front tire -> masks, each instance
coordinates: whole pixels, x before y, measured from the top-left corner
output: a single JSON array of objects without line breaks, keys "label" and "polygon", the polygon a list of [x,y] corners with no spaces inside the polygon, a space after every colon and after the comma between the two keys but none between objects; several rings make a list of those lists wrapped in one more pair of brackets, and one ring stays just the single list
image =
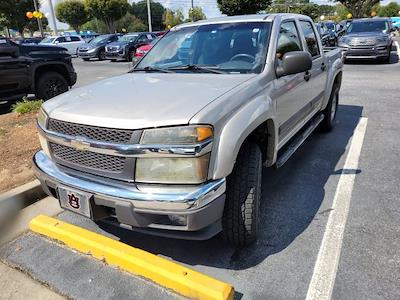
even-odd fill
[{"label": "front tire", "polygon": [[222,221],[223,232],[222,233],[225,241],[236,247],[241,247],[249,245],[257,239],[259,227],[259,215],[261,192],[262,162],[262,154],[258,144],[251,142],[247,142],[242,147],[238,155],[236,163],[232,173],[227,179],[227,184],[226,199]]},{"label": "front tire", "polygon": [[97,57],[98,55],[98,60],[101,61],[105,60],[106,58],[105,54],[105,50],[101,50],[103,49],[99,50],[98,54]]},{"label": "front tire", "polygon": [[40,76],[37,82],[37,89],[36,94],[37,98],[45,101],[65,92],[68,91],[68,84],[65,78],[60,74],[56,72],[46,72]]}]

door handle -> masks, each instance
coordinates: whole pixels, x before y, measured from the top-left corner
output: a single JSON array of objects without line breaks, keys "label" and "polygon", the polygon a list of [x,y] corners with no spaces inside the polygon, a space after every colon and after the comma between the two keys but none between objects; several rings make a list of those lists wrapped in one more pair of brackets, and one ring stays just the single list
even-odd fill
[{"label": "door handle", "polygon": [[324,71],[325,71],[326,67],[325,63],[322,63],[321,66],[321,70]]},{"label": "door handle", "polygon": [[311,73],[308,71],[307,71],[304,76],[304,80],[307,81],[309,81],[311,77]]}]

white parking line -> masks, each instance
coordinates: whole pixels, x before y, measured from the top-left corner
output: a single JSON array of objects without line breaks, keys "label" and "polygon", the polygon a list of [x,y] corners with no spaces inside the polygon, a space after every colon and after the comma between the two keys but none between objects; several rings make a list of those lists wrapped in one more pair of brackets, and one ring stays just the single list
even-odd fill
[{"label": "white parking line", "polygon": [[332,210],[330,213],[312,276],[308,290],[306,300],[326,300],[331,298],[336,276],[343,240],[343,235],[346,223],[351,200],[351,197],[355,179],[355,172],[347,173],[346,170],[357,170],[360,155],[367,126],[368,118],[360,118],[359,122],[354,132],[353,136],[344,166],[338,184],[335,194],[332,206]]},{"label": "white parking line", "polygon": [[393,42],[395,43],[397,49],[397,53],[400,58],[400,46],[398,41]]}]

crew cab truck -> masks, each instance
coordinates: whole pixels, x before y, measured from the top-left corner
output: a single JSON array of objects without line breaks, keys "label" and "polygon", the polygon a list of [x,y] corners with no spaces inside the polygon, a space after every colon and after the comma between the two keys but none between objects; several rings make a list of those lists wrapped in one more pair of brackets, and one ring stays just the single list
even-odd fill
[{"label": "crew cab truck", "polygon": [[[272,14],[228,17],[179,25],[166,34],[142,59],[130,73],[76,89],[45,103],[38,117],[39,136],[43,150],[36,153],[33,159],[35,171],[46,192],[59,200],[62,207],[95,220],[100,220],[141,232],[177,238],[196,239],[207,239],[221,232],[226,241],[237,246],[247,245],[257,239],[261,190],[262,167],[281,166],[316,127],[328,131],[334,127],[342,76],[341,49],[324,49],[311,19],[305,16],[293,14]],[[184,42],[186,55],[179,55]]]},{"label": "crew cab truck", "polygon": [[71,57],[64,48],[60,47],[39,45],[19,45],[8,39],[4,38],[0,38],[0,102],[11,102],[20,99],[28,94],[35,94],[38,99],[47,100],[66,91],[76,83],[77,77],[71,61]]}]

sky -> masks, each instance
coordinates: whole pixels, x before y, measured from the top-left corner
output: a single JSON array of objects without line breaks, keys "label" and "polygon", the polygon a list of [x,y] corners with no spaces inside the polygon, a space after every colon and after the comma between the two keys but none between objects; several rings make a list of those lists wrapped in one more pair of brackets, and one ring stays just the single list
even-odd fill
[{"label": "sky", "polygon": [[[198,6],[202,8],[207,18],[212,18],[217,17],[222,15],[218,8],[217,4],[217,0],[193,0],[194,6]],[[161,3],[164,7],[175,10],[181,8],[186,16],[188,10],[191,6],[191,0],[153,0]],[[48,18],[50,27],[52,27],[49,4],[49,0],[38,0],[41,4],[41,10]],[[312,2],[319,4],[325,4],[334,5],[334,1],[322,0],[312,0]],[[68,29],[68,25],[57,21],[57,29]],[[394,1],[400,3],[400,0],[385,0],[381,2],[384,5],[390,2]],[[52,0],[54,8],[57,3],[64,1],[62,0]],[[131,4],[133,1],[137,2],[140,0],[128,0]]]}]

